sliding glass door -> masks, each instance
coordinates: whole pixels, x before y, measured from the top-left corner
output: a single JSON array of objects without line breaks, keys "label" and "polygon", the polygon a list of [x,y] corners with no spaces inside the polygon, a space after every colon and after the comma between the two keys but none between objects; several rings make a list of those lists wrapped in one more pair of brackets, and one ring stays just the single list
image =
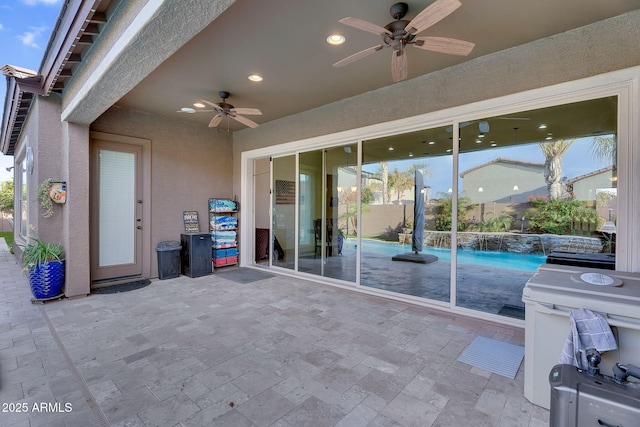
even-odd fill
[{"label": "sliding glass door", "polygon": [[361,246],[362,250],[360,285],[446,303],[450,298],[451,256],[451,217],[450,212],[452,196],[452,127],[435,128],[404,134],[364,141],[362,145],[363,154],[362,169]]},{"label": "sliding glass door", "polygon": [[296,155],[292,155],[272,159],[272,227],[273,239],[271,243],[272,265],[288,269],[295,269],[295,225],[296,165]]},{"label": "sliding glass door", "polygon": [[559,253],[579,259],[598,259],[615,266],[616,235],[618,226],[617,160],[618,96],[611,96],[513,113],[455,122],[451,124],[365,140],[357,143],[302,152],[273,160],[273,210],[274,250],[278,255],[273,265],[429,301],[438,305],[474,310],[495,315],[524,319],[522,290],[528,280],[548,257]]},{"label": "sliding glass door", "polygon": [[526,283],[539,266],[547,261],[547,257],[562,253],[564,258],[573,258],[575,262],[599,259],[615,262],[614,252],[617,211],[617,172],[616,161],[617,97],[610,97],[550,107],[460,123],[459,188],[458,209],[456,306],[517,318],[524,318],[522,291]]},{"label": "sliding glass door", "polygon": [[299,222],[298,245],[298,271],[354,282],[356,277],[355,244],[345,245],[349,226],[355,231],[356,218],[354,214],[356,207],[357,186],[355,170],[357,145],[350,145],[300,153],[299,158],[299,174],[298,178],[299,196],[298,214]]}]

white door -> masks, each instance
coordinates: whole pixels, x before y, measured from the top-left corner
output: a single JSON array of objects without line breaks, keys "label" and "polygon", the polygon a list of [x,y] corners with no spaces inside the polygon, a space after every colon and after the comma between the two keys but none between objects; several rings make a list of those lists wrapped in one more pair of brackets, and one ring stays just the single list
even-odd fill
[{"label": "white door", "polygon": [[142,236],[144,226],[141,173],[142,167],[142,146],[98,140],[93,140],[91,156],[92,156],[91,205],[91,275],[92,283],[130,278],[142,275]]}]

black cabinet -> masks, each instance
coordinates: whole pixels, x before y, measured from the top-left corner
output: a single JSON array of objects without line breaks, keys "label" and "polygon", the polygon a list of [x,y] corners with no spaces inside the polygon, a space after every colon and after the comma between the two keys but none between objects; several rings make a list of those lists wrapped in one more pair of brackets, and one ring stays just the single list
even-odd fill
[{"label": "black cabinet", "polygon": [[192,278],[212,274],[212,250],[210,233],[198,233],[196,234],[181,234],[181,273]]}]

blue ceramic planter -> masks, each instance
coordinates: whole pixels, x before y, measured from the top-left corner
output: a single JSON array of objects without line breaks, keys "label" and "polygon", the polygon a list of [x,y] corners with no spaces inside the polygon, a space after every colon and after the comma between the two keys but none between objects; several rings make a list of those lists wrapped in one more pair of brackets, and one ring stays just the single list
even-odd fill
[{"label": "blue ceramic planter", "polygon": [[65,260],[42,263],[38,264],[29,270],[29,280],[32,293],[36,299],[46,299],[55,297],[61,294],[65,276]]}]

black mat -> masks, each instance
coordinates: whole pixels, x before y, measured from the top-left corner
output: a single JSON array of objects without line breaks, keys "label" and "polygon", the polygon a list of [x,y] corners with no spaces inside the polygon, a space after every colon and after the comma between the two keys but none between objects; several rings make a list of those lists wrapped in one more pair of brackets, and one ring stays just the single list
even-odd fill
[{"label": "black mat", "polygon": [[521,306],[517,306],[506,304],[505,303],[499,311],[498,314],[506,316],[520,319],[525,320],[525,308]]},{"label": "black mat", "polygon": [[418,263],[426,264],[434,262],[438,260],[438,257],[432,255],[417,253],[419,254],[411,253],[402,253],[404,254],[399,254],[392,257],[392,261],[400,261]]},{"label": "black mat", "polygon": [[274,277],[276,276],[274,274],[261,271],[253,268],[231,267],[222,267],[224,268],[215,269],[213,273],[225,279],[233,281],[237,283],[244,284]]},{"label": "black mat", "polygon": [[104,286],[96,288],[91,289],[91,294],[111,294],[123,292],[126,292],[143,288],[152,283],[149,279],[140,280],[114,285]]}]

